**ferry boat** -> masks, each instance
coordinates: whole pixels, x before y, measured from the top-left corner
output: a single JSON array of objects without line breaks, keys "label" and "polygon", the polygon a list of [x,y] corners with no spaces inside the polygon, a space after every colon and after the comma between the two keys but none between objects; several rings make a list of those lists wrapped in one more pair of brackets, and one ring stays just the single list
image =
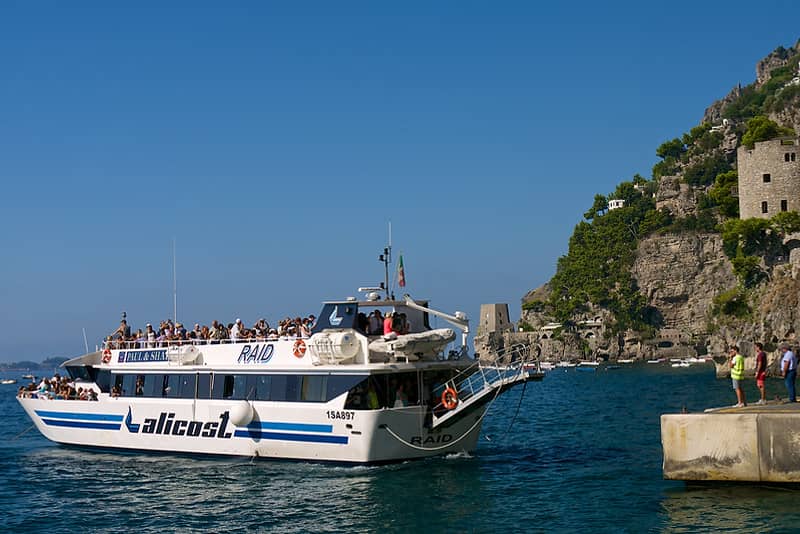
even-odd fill
[{"label": "ferry boat", "polygon": [[[171,342],[166,346],[141,346],[134,342],[85,354],[63,363],[75,386],[95,390],[97,401],[19,397],[19,401],[40,432],[55,443],[93,448],[225,455],[366,464],[380,463],[474,451],[488,407],[501,393],[514,386],[543,375],[526,369],[534,360],[527,346],[513,346],[487,360],[474,360],[467,355],[468,319],[460,311],[452,315],[429,308],[427,301],[381,299],[374,293],[363,300],[349,299],[325,302],[310,337],[246,342]],[[407,335],[367,335],[360,327],[364,314],[374,309],[406,314],[411,329]],[[460,350],[444,351],[457,338],[453,328],[430,328],[430,316],[437,316],[462,331]]]}]

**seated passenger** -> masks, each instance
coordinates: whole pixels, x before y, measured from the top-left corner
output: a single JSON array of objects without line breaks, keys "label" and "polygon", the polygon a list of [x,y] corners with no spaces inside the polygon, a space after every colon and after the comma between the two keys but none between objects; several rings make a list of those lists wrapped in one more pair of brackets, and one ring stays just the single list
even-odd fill
[{"label": "seated passenger", "polygon": [[391,331],[398,335],[406,334],[407,332],[404,322],[404,314],[400,313],[395,313],[392,317]]},{"label": "seated passenger", "polygon": [[408,406],[408,398],[405,392],[403,383],[400,383],[397,388],[395,395],[394,407],[403,407]]},{"label": "seated passenger", "polygon": [[380,405],[379,402],[376,390],[375,391],[374,385],[370,382],[367,392],[367,408],[373,410],[378,409]]}]

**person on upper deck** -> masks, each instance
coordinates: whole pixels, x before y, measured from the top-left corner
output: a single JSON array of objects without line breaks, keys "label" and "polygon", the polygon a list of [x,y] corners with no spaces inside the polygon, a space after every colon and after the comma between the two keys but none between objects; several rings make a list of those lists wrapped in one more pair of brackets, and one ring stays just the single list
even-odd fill
[{"label": "person on upper deck", "polygon": [[392,320],[392,331],[398,335],[403,335],[409,333],[409,326],[407,321],[405,313],[394,313]]},{"label": "person on upper deck", "polygon": [[126,319],[121,319],[119,328],[112,335],[113,339],[118,339],[127,340],[131,335],[131,331],[130,327],[127,323]]},{"label": "person on upper deck", "polygon": [[145,336],[147,341],[147,345],[150,349],[156,346],[156,341],[157,337],[158,337],[156,333],[153,329],[152,324],[147,323],[146,327]]},{"label": "person on upper deck", "polygon": [[383,328],[384,319],[381,313],[381,311],[376,309],[372,311],[369,315],[368,320],[368,334],[373,335],[379,335],[383,332]]},{"label": "person on upper deck", "polygon": [[392,333],[393,318],[393,313],[390,311],[385,314],[383,325],[383,335],[387,335]]},{"label": "person on upper deck", "polygon": [[230,339],[235,342],[240,336],[242,328],[242,323],[241,319],[237,318],[235,322],[232,326],[230,330]]}]

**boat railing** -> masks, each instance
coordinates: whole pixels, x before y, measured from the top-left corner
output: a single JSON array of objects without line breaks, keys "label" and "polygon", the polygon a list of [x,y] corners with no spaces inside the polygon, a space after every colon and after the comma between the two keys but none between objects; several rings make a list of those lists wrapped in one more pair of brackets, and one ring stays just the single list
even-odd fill
[{"label": "boat railing", "polygon": [[531,346],[527,344],[515,344],[495,352],[489,357],[482,358],[447,381],[440,392],[443,398],[434,408],[434,415],[441,414],[453,409],[452,403],[449,408],[445,402],[451,403],[454,401],[445,399],[443,393],[448,387],[456,392],[456,403],[466,403],[471,399],[493,388],[525,379],[528,375],[530,366],[538,363],[538,359],[532,356]]},{"label": "boat railing", "polygon": [[124,341],[116,340],[106,341],[102,343],[102,348],[111,350],[134,349],[142,349],[165,348],[173,346],[196,345],[244,344],[245,343],[251,343],[274,342],[282,340],[287,340],[308,339],[308,337],[283,336],[275,337],[270,336],[264,337],[260,336],[255,338],[219,339],[200,339],[148,341],[149,340],[128,340]]}]

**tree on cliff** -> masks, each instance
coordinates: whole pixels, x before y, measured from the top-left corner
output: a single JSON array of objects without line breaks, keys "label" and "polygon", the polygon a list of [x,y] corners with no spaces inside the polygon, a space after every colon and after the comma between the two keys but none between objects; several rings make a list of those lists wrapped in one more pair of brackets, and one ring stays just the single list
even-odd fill
[{"label": "tree on cliff", "polygon": [[761,115],[748,120],[746,132],[742,135],[742,144],[748,148],[753,149],[756,142],[765,141],[784,136],[792,136],[796,133],[790,128],[783,127],[765,116]]},{"label": "tree on cliff", "polygon": [[608,201],[605,196],[600,194],[596,194],[594,198],[594,202],[592,206],[588,211],[584,213],[584,218],[587,220],[591,220],[595,217],[604,213],[607,209]]}]

